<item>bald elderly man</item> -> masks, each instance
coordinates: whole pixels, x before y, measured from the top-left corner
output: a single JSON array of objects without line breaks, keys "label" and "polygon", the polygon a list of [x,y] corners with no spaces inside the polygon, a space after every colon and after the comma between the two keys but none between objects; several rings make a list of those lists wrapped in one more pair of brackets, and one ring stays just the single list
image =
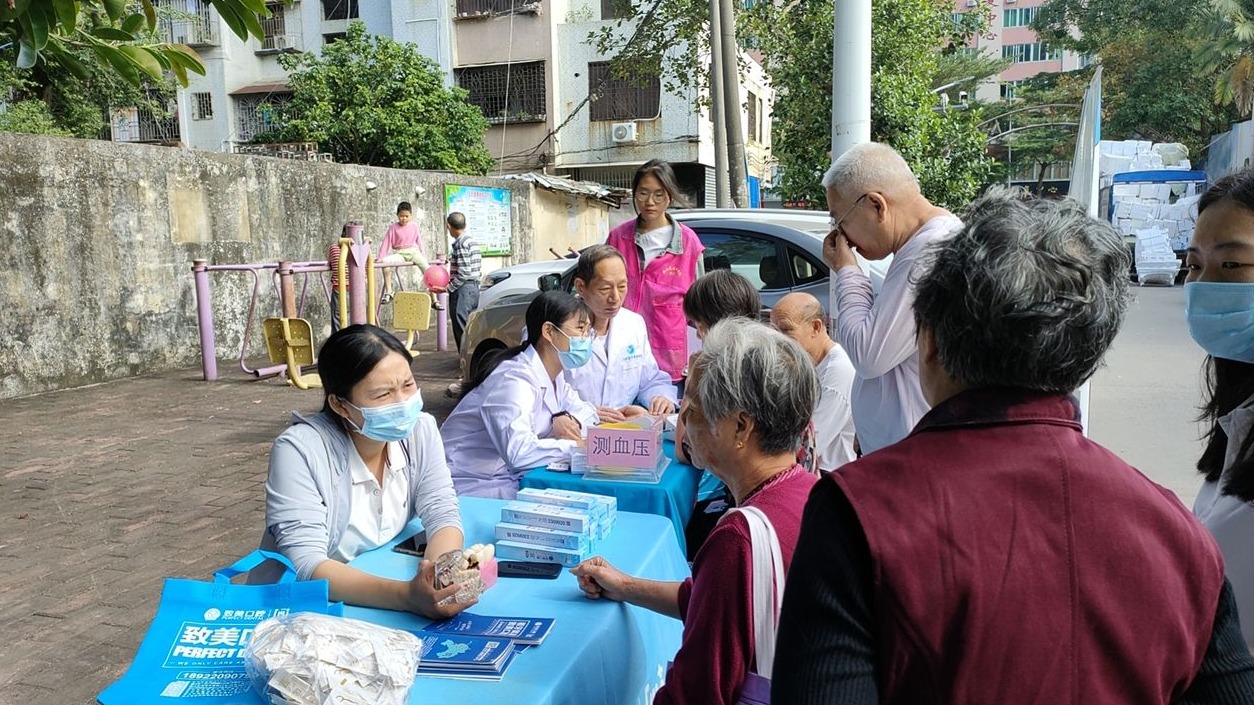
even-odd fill
[{"label": "bald elderly man", "polygon": [[831,471],[856,458],[854,447],[855,428],[850,401],[850,397],[856,371],[841,346],[829,337],[826,327],[824,311],[818,299],[807,293],[796,292],[786,295],[777,302],[770,315],[771,324],[782,333],[797,342],[814,364],[820,387],[820,395],[813,413],[813,420],[819,468],[824,471]]},{"label": "bald elderly man", "polygon": [[[917,179],[901,155],[887,145],[865,142],[843,153],[823,177],[833,227],[824,244],[824,257],[833,272],[837,297],[836,338],[848,355],[856,372],[851,401],[861,451],[864,455],[904,439],[929,409],[919,382],[916,330],[912,310],[917,265],[930,244],[949,238],[963,226],[959,218],[928,201],[922,194]],[[859,267],[853,249],[868,260],[879,260],[894,255],[878,295],[873,292],[871,282]]]}]

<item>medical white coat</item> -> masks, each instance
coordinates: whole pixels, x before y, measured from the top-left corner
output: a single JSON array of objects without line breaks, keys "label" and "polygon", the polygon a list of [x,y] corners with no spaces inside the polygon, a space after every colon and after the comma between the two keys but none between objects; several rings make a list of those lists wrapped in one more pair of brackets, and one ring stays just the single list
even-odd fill
[{"label": "medical white coat", "polygon": [[561,374],[552,382],[535,348],[529,347],[520,354],[501,363],[486,380],[462,399],[440,429],[447,463],[458,495],[511,499],[516,496],[521,476],[527,471],[568,457],[576,442],[550,438],[553,415],[565,411],[576,417],[585,428],[597,422],[596,407],[580,399]]},{"label": "medical white coat", "polygon": [[644,319],[638,314],[623,307],[611,320],[603,346],[594,344],[594,353],[589,363],[574,370],[568,370],[563,373],[570,385],[574,387],[580,398],[594,405],[617,408],[637,403],[647,408],[653,397],[661,395],[676,403],[678,390],[671,382],[669,374],[660,370],[651,348]]}]

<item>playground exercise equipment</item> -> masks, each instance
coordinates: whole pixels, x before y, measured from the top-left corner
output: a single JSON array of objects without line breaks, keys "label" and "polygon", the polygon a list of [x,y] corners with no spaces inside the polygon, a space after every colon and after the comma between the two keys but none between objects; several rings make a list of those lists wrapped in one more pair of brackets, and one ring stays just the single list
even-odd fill
[{"label": "playground exercise equipment", "polygon": [[393,324],[395,328],[406,331],[407,335],[405,346],[412,356],[416,356],[420,353],[415,348],[418,332],[430,330],[431,321],[432,297],[424,292],[415,292],[403,291],[395,294],[393,302]]},{"label": "playground exercise equipment", "polygon": [[[300,371],[301,366],[314,364],[312,326],[299,316],[306,302],[312,274],[320,278],[324,295],[330,298],[327,261],[293,262],[288,261],[242,264],[211,265],[205,260],[194,260],[192,267],[195,283],[203,378],[210,382],[218,378],[216,342],[212,308],[211,274],[218,272],[248,272],[254,279],[238,358],[238,365],[244,372],[259,377],[288,373],[289,380],[298,387],[317,379]],[[277,361],[267,338],[267,348],[271,353],[269,366],[250,367],[246,360],[259,297],[263,289],[263,274],[268,274],[275,295],[281,302],[282,316],[272,320],[288,319],[289,323],[281,335],[276,327],[275,336],[287,341],[309,340],[309,362],[296,362],[295,370],[290,368],[287,351]],[[376,323],[378,310],[373,261],[369,242],[359,245],[348,239],[350,246],[341,246],[341,267],[338,282],[351,282],[346,296],[341,285],[341,320],[353,323]],[[447,293],[440,293],[437,298],[442,304],[437,313],[437,350],[447,350]],[[430,329],[429,317],[427,328],[408,328],[404,321],[397,322],[397,327],[412,331]],[[295,275],[303,275],[300,294],[296,294]],[[293,359],[306,360],[298,342]],[[379,266],[412,266],[409,262]],[[301,330],[311,331],[302,337]]]},{"label": "playground exercise equipment", "polygon": [[322,388],[321,378],[316,374],[306,375],[302,372],[302,365],[314,365],[314,351],[312,329],[308,321],[300,318],[267,318],[263,323],[263,330],[271,363],[283,363],[289,383],[300,389]]}]

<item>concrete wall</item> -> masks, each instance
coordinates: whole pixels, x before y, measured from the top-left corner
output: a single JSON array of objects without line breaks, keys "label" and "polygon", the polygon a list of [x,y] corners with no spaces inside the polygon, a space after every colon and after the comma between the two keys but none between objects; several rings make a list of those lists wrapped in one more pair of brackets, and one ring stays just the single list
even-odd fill
[{"label": "concrete wall", "polygon": [[[6,332],[0,339],[0,399],[200,364],[191,263],[198,258],[216,264],[321,259],[345,220],[360,220],[377,243],[400,200],[412,200],[429,253],[448,251],[442,222],[444,182],[503,187],[513,191],[514,262],[547,255],[548,238],[565,225],[545,224],[545,247],[538,247],[531,213],[532,187],[522,182],[358,166],[302,162],[146,146],[0,133],[0,293],[7,305]],[[219,358],[238,355],[253,281],[248,274],[221,274],[212,279]],[[325,326],[327,305],[320,280],[311,281],[306,314],[315,324],[315,336]],[[278,315],[279,304],[268,284],[258,306],[258,317]],[[260,354],[260,335],[253,331],[251,348]],[[367,179],[379,186],[370,193],[364,188]]]}]

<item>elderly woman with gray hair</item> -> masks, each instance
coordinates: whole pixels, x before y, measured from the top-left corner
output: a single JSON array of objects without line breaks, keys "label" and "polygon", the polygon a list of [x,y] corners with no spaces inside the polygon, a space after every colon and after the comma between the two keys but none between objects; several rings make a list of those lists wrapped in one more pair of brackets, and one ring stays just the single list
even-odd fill
[{"label": "elderly woman with gray hair", "polygon": [[1095,372],[1119,328],[1128,302],[1127,257],[1120,236],[1073,201],[1030,200],[999,190],[973,203],[964,230],[932,250],[914,302],[922,389],[932,407],[906,439],[853,462],[818,482],[807,505],[782,610],[772,696],[778,703],[1254,703],[1254,663],[1245,649],[1221,556],[1204,529],[1174,496],[1083,435],[1072,391]]},{"label": "elderly woman with gray hair", "polygon": [[[769,662],[760,670],[755,655],[773,647],[773,643],[756,644],[753,599],[754,560],[763,561],[763,553],[754,549],[753,531],[774,529],[783,570],[790,566],[805,501],[816,477],[796,464],[797,451],[817,397],[817,382],[810,359],[796,343],[763,324],[735,317],[715,324],[690,368],[688,403],[683,411],[695,459],[728,485],[739,509],[726,514],[695,556],[691,578],[682,582],[659,582],[627,576],[597,556],[572,569],[587,597],[629,602],[684,621],[682,643],[654,703],[732,703],[742,696],[747,680],[762,681],[749,675],[769,676]],[[769,622],[755,626],[775,629],[773,605]]]}]

